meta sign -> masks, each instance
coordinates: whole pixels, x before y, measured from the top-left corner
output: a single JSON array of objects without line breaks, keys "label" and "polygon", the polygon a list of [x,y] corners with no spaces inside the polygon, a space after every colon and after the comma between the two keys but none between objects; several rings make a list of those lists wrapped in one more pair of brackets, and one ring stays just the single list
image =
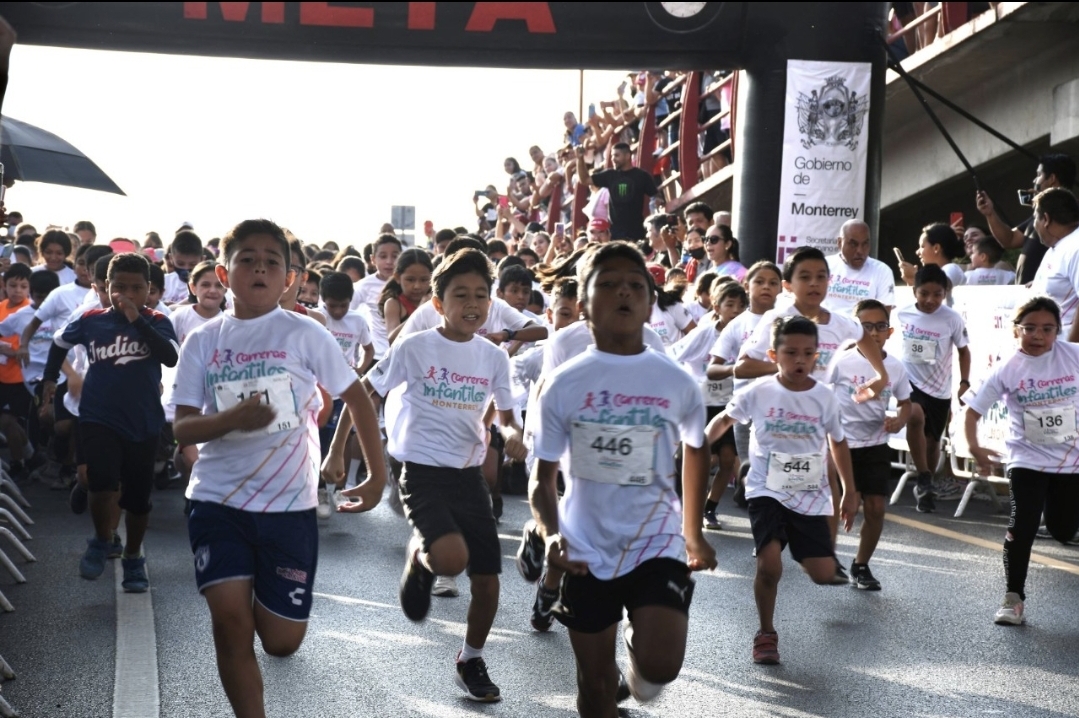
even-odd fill
[{"label": "meta sign", "polygon": [[738,66],[748,3],[697,2],[555,3],[533,2],[511,3],[403,2],[361,3],[326,2],[5,2],[2,15],[16,28],[20,43],[85,48],[178,54],[363,63],[556,68],[678,68],[695,69]]}]

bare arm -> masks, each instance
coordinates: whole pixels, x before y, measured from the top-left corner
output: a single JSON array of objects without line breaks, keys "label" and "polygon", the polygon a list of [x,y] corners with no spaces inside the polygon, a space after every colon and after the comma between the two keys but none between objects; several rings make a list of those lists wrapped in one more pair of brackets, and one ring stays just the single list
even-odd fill
[{"label": "bare arm", "polygon": [[992,235],[1004,249],[1011,249],[1021,247],[1025,238],[1021,231],[1011,228],[1002,220],[996,211],[992,201],[984,191],[979,191],[976,196],[976,204],[979,211],[986,219]]},{"label": "bare arm", "polygon": [[969,389],[970,385],[969,380],[971,361],[971,353],[968,346],[957,349],[958,355],[958,360],[960,372],[960,381],[961,387],[959,393],[961,396],[965,391],[964,386]]},{"label": "bare arm", "polygon": [[843,488],[843,495],[840,510],[840,516],[846,531],[849,532],[853,527],[854,520],[858,510],[860,499],[854,485],[851,455],[846,440],[839,441],[829,438],[832,457]]},{"label": "bare arm", "polygon": [[401,303],[395,298],[390,298],[383,304],[383,310],[385,323],[388,334],[396,329],[403,323]]},{"label": "bare arm", "polygon": [[718,357],[712,357],[711,363],[707,367],[706,372],[707,378],[711,380],[721,380],[729,377],[733,377],[734,373],[735,365],[725,363]]},{"label": "bare arm", "polygon": [[686,542],[687,564],[691,570],[714,569],[717,564],[714,548],[704,539],[702,519],[711,457],[709,443],[703,442],[701,447],[693,447],[687,444],[683,444],[683,535]]},{"label": "bare arm", "polygon": [[[363,512],[375,507],[380,501],[386,482],[386,464],[383,459],[381,433],[378,426],[378,418],[368,391],[369,386],[366,382],[356,381],[351,384],[341,396],[349,412],[343,412],[342,421],[348,416],[349,424],[356,427],[361,448],[368,470],[368,477],[363,483],[341,494],[349,498],[360,498],[359,502],[353,502],[340,506],[339,511],[356,512]],[[339,442],[340,425],[334,436],[334,446]],[[341,445],[342,451],[349,432],[346,430]]]}]

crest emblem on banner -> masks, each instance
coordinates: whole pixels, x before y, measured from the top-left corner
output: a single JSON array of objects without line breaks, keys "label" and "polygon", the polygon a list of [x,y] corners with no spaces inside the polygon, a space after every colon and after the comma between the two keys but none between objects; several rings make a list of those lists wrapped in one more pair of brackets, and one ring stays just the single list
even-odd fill
[{"label": "crest emblem on banner", "polygon": [[869,98],[847,88],[844,77],[834,76],[827,79],[819,89],[813,89],[809,95],[799,91],[797,100],[798,124],[802,146],[807,149],[819,144],[830,146],[845,146],[852,151],[856,150],[869,106]]}]

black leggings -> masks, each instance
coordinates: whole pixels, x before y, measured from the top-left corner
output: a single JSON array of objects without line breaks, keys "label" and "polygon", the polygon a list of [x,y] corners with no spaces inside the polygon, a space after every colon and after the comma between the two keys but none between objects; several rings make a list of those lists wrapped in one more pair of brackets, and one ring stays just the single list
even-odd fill
[{"label": "black leggings", "polygon": [[1046,526],[1053,538],[1062,543],[1070,541],[1079,529],[1079,474],[1053,474],[1017,467],[1009,469],[1007,473],[1010,483],[1011,515],[1003,547],[1003,560],[1008,592],[1016,593],[1025,601],[1024,588],[1030,560],[1031,549],[1044,511]]}]

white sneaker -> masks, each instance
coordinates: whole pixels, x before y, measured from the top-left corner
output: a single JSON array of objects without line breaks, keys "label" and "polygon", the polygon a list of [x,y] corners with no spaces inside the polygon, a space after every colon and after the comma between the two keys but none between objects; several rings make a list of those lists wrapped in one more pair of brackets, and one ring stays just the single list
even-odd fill
[{"label": "white sneaker", "polygon": [[443,597],[457,597],[459,594],[456,581],[456,577],[452,576],[437,576],[432,589],[432,595]]},{"label": "white sneaker", "polygon": [[946,477],[933,482],[933,490],[936,499],[945,501],[956,500],[962,497],[966,487],[966,482],[961,483],[952,477]]},{"label": "white sneaker", "polygon": [[317,493],[318,497],[318,504],[316,508],[316,515],[319,520],[328,520],[333,513],[334,509],[329,492],[329,487],[324,488],[319,488]]},{"label": "white sneaker", "polygon": [[1005,594],[1001,607],[997,611],[994,618],[994,623],[1001,625],[1022,625],[1024,622],[1024,604],[1017,593],[1010,592]]}]

